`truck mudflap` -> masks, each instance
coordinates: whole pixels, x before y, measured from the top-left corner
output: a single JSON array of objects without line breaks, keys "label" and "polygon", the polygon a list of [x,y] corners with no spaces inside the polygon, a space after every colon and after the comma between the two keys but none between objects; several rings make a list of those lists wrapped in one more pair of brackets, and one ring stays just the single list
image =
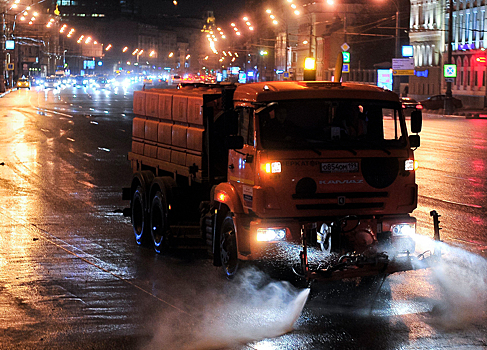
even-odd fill
[{"label": "truck mudflap", "polygon": [[[436,264],[441,258],[441,250],[436,247],[434,251],[428,250],[416,256],[408,253],[389,257],[387,253],[381,252],[367,255],[354,253],[348,253],[342,256],[334,263],[325,268],[310,268],[308,261],[308,255],[307,236],[305,227],[303,227],[303,249],[300,255],[301,265],[303,277],[309,282],[315,281],[320,282],[329,282],[353,278],[393,274],[393,273],[430,268]],[[440,242],[439,214],[434,210],[429,213],[433,218],[434,232],[433,239]]]}]

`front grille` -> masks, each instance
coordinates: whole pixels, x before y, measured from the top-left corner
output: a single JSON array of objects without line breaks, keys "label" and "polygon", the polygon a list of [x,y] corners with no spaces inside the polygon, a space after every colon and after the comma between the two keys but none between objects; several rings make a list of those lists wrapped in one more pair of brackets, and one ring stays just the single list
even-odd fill
[{"label": "front grille", "polygon": [[295,206],[299,210],[333,210],[356,209],[361,209],[384,208],[384,202],[375,202],[373,203],[346,203],[343,205],[332,203],[328,204],[324,203],[316,204],[299,204]]},{"label": "front grille", "polygon": [[324,193],[302,194],[293,194],[292,197],[294,199],[337,199],[338,197],[353,198],[355,199],[360,198],[383,198],[388,197],[388,192],[345,192],[341,193]]}]

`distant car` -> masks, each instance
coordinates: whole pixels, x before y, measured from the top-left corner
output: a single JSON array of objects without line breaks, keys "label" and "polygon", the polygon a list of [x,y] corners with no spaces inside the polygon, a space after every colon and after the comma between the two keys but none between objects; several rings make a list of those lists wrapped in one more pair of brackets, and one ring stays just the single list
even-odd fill
[{"label": "distant car", "polygon": [[31,77],[32,81],[31,82],[31,86],[44,86],[45,81],[44,80],[43,78],[37,77]]},{"label": "distant car", "polygon": [[170,84],[172,85],[176,85],[181,83],[182,79],[180,75],[172,75],[170,79]]},{"label": "distant car", "polygon": [[79,87],[83,87],[88,85],[88,79],[86,77],[82,76],[76,76],[75,81],[75,86]]},{"label": "distant car", "polygon": [[[423,105],[424,109],[443,109],[444,107],[446,96],[444,95],[434,95],[436,96],[432,96],[425,100],[419,102]],[[463,105],[461,100],[454,97],[452,97],[452,101],[454,108],[462,108]]]},{"label": "distant car", "polygon": [[106,78],[104,77],[99,77],[96,79],[95,86],[98,88],[104,89],[106,88],[108,83]]},{"label": "distant car", "polygon": [[22,77],[23,78],[19,78],[16,85],[18,89],[22,88],[25,88],[30,89],[30,82],[28,78]]},{"label": "distant car", "polygon": [[59,86],[59,82],[57,78],[53,77],[47,77],[44,84],[45,88],[52,88],[57,89]]},{"label": "distant car", "polygon": [[407,97],[401,97],[400,101],[402,105],[402,109],[405,116],[411,116],[411,112],[415,111],[416,110],[421,110],[423,109],[423,105],[419,102],[411,98]]}]

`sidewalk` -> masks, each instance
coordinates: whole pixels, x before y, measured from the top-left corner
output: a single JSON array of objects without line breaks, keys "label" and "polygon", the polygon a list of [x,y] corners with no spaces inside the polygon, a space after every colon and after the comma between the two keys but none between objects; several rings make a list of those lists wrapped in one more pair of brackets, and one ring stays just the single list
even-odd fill
[{"label": "sidewalk", "polygon": [[422,113],[424,117],[433,118],[453,118],[476,119],[487,119],[487,109],[476,109],[462,108],[454,111],[453,115],[444,115],[444,109],[433,110],[423,109]]},{"label": "sidewalk", "polygon": [[5,92],[1,93],[0,94],[0,98],[5,96],[5,95],[9,93],[14,89],[7,89]]}]

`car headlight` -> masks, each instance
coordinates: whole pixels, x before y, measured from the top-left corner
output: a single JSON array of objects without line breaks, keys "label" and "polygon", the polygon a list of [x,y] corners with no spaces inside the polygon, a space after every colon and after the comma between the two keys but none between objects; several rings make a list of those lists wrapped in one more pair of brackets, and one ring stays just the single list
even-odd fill
[{"label": "car headlight", "polygon": [[262,242],[281,241],[285,239],[286,235],[286,229],[282,228],[260,228],[258,229],[257,230],[257,241]]}]

